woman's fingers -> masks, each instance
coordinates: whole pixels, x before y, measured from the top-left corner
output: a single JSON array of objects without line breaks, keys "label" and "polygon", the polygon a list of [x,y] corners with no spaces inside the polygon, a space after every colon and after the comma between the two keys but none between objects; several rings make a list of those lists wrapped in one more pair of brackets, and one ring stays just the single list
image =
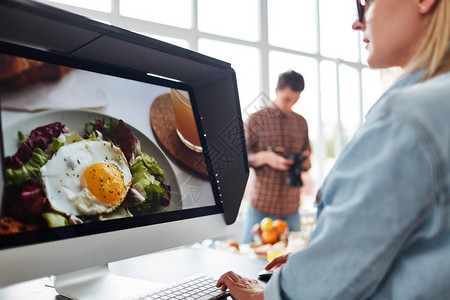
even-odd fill
[{"label": "woman's fingers", "polygon": [[230,271],[226,273],[233,281],[233,282],[237,282],[240,278],[241,280],[241,276],[237,274],[232,271]]},{"label": "woman's fingers", "polygon": [[264,296],[264,288],[259,284],[257,280],[245,278],[231,271],[229,271],[221,276],[217,282],[216,286],[221,288],[222,291],[229,289],[230,293],[234,299],[239,300],[262,300]]},{"label": "woman's fingers", "polygon": [[235,273],[231,271],[228,271],[219,278],[217,282],[216,287],[221,287],[221,290],[224,291],[228,288],[232,287],[240,278],[240,276]]},{"label": "woman's fingers", "polygon": [[281,259],[278,257],[276,257],[266,265],[265,269],[268,270],[269,270],[276,266],[280,264]]},{"label": "woman's fingers", "polygon": [[266,265],[265,269],[268,270],[273,269],[271,268],[277,267],[283,264],[287,261],[289,254],[290,253],[282,255],[276,257]]}]

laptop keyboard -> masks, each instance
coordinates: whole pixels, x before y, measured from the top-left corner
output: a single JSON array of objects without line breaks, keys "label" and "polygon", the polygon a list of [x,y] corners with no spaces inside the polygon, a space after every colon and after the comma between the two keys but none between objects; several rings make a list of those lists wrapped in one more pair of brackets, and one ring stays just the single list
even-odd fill
[{"label": "laptop keyboard", "polygon": [[138,297],[134,297],[133,300],[142,300],[165,299],[204,300],[215,299],[225,299],[230,295],[228,291],[224,292],[217,288],[216,285],[217,280],[205,275],[196,275],[198,276],[191,277],[159,290],[153,291],[145,295]]}]

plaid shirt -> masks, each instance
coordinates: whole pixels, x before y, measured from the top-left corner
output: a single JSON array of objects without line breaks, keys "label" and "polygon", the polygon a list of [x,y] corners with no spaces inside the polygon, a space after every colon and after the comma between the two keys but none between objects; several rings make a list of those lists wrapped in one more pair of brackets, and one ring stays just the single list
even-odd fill
[{"label": "plaid shirt", "polygon": [[[287,153],[299,153],[310,149],[310,144],[308,136],[308,128],[306,120],[300,115],[293,112],[286,114],[283,113],[273,104],[249,116],[245,124],[245,129],[247,148],[248,153],[251,154],[267,150],[278,147],[284,147]],[[258,167],[250,166],[255,170],[256,178],[253,183],[252,191],[254,191],[250,196],[252,206],[257,210],[265,213],[279,215],[287,215],[295,213],[299,209],[300,203],[300,187],[286,187],[286,180],[287,172],[276,170],[266,165]]]}]

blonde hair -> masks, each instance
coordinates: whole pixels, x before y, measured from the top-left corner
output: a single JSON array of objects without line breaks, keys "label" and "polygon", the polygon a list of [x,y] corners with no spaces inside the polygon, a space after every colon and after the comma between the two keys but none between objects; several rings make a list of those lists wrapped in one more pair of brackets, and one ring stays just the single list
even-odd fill
[{"label": "blonde hair", "polygon": [[437,0],[430,22],[424,37],[416,54],[411,61],[411,63],[404,70],[406,74],[413,72],[420,69],[425,69],[425,73],[422,79],[424,81],[436,75],[439,71],[439,67],[444,60],[447,60],[446,65],[450,63],[450,53],[448,50],[450,39],[450,0]]}]

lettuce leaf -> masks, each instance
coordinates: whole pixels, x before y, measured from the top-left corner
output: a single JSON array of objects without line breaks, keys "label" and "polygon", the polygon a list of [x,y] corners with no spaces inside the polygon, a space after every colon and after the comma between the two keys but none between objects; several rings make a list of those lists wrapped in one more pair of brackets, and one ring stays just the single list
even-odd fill
[{"label": "lettuce leaf", "polygon": [[[57,122],[53,123],[39,127],[31,131],[29,137],[19,146],[18,150],[15,154],[11,156],[5,157],[5,168],[17,169],[21,168],[31,157],[35,148],[38,148],[44,151],[47,149],[48,145],[52,143],[52,138],[56,138],[62,133],[67,133],[68,130],[63,123]],[[24,136],[19,134],[19,138],[23,138]]]},{"label": "lettuce leaf", "polygon": [[131,205],[137,205],[147,200],[145,198],[132,184],[124,200],[125,203]]},{"label": "lettuce leaf", "polygon": [[25,142],[28,137],[21,131],[19,129],[18,134],[18,139],[20,143],[21,143]]},{"label": "lettuce leaf", "polygon": [[108,141],[113,141],[114,139],[114,131],[117,125],[117,122],[110,118],[108,123],[103,119],[101,120],[97,118],[96,117],[95,121],[91,121],[86,123],[84,127],[84,138],[86,139],[99,136],[99,132],[102,136],[102,139]]},{"label": "lettuce leaf", "polygon": [[98,219],[101,221],[116,219],[128,217],[133,217],[132,213],[126,208],[122,207],[120,207],[111,212],[111,213],[99,215]]},{"label": "lettuce leaf", "polygon": [[129,163],[134,156],[141,156],[141,151],[140,142],[138,138],[132,134],[128,126],[120,119],[113,133],[113,142],[117,143],[117,144],[121,149],[125,156]]},{"label": "lettuce leaf", "polygon": [[60,140],[56,138],[52,138],[52,151],[51,153],[53,154],[57,152],[64,144],[64,143],[60,141]]},{"label": "lettuce leaf", "polygon": [[154,158],[154,157],[151,156],[143,152],[141,154],[142,160],[145,166],[149,171],[152,175],[156,177],[156,179],[162,183],[165,175],[164,170],[161,169]]},{"label": "lettuce leaf", "polygon": [[30,159],[18,169],[9,168],[5,170],[6,184],[20,185],[24,183],[26,179],[30,178],[39,179],[40,175],[40,168],[47,163],[49,157],[44,151],[39,148],[35,148],[32,153]]},{"label": "lettuce leaf", "polygon": [[88,122],[85,124],[84,135],[84,139],[95,137],[101,135],[102,139],[108,141],[112,141],[114,145],[120,147],[126,158],[129,163],[133,159],[131,158],[142,155],[141,154],[140,140],[134,135],[132,133],[129,127],[121,119],[117,122],[110,118],[108,123],[107,121],[96,118],[95,121]]},{"label": "lettuce leaf", "polygon": [[77,142],[81,141],[84,139],[75,131],[72,132],[67,134],[60,135],[59,139],[64,145],[68,145]]},{"label": "lettuce leaf", "polygon": [[[77,142],[82,141],[83,139],[77,132],[73,131],[73,132],[65,134],[61,134],[58,138],[52,138],[51,153],[52,154],[56,153],[62,146],[71,144]],[[47,148],[47,153],[51,152]]]},{"label": "lettuce leaf", "polygon": [[28,179],[22,186],[21,193],[19,199],[21,204],[24,208],[24,210],[33,215],[36,215],[42,212],[45,204],[47,200],[44,196],[43,188],[40,182],[34,180]]},{"label": "lettuce leaf", "polygon": [[170,203],[171,193],[171,189],[169,185],[163,184],[162,183],[162,187],[163,187],[165,191],[165,195],[161,198],[160,199],[160,204],[163,206],[168,206]]},{"label": "lettuce leaf", "polygon": [[152,201],[148,200],[147,200],[142,203],[138,205],[128,207],[128,208],[130,212],[133,216],[137,216],[148,215],[154,213],[155,211],[154,207],[152,205]]},{"label": "lettuce leaf", "polygon": [[150,174],[143,161],[144,160],[139,160],[130,166],[130,170],[132,175],[132,183],[133,185],[139,193],[147,199],[152,199],[147,197],[147,193],[146,191],[149,186],[154,182],[156,181],[155,177]]},{"label": "lettuce leaf", "polygon": [[69,223],[68,219],[60,214],[53,212],[45,212],[47,213],[43,213],[42,216],[46,221],[48,225],[49,228],[60,227],[69,225]]},{"label": "lettuce leaf", "polygon": [[136,161],[135,163],[130,166],[130,170],[132,175],[132,183],[135,189],[149,201],[157,200],[161,200],[163,197],[170,198],[170,194],[167,193],[167,189],[163,186],[162,181],[164,177],[164,172],[158,165],[155,159],[145,153],[142,153],[141,158]]},{"label": "lettuce leaf", "polygon": [[27,222],[34,219],[46,210],[48,201],[44,194],[43,188],[41,184],[38,180],[28,179],[20,186],[10,185],[6,185],[4,199],[5,203],[4,207],[5,209],[4,214],[15,219]]}]

